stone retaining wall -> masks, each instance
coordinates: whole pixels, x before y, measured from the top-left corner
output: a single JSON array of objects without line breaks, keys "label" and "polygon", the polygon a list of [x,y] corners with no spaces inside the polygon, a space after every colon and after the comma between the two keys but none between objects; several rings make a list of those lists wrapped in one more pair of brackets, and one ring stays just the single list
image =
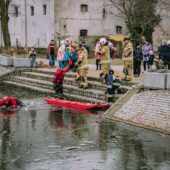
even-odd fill
[{"label": "stone retaining wall", "polygon": [[154,89],[164,89],[162,90],[168,89],[169,91],[170,87],[170,74],[169,72],[167,73],[150,72],[146,72],[144,75],[144,86],[145,88]]}]

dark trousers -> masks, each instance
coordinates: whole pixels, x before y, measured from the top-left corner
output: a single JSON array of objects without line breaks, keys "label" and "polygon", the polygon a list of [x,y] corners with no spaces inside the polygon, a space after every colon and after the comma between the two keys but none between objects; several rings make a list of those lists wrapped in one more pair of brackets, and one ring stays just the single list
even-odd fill
[{"label": "dark trousers", "polygon": [[59,85],[61,86],[58,86],[54,88],[55,92],[55,95],[63,95],[63,85]]},{"label": "dark trousers", "polygon": [[64,62],[64,67],[67,67],[69,64],[69,60],[65,61]]},{"label": "dark trousers", "polygon": [[101,60],[100,59],[96,59],[96,70],[99,70],[97,69],[101,70],[101,66],[100,62]]},{"label": "dark trousers", "polygon": [[141,61],[134,61],[134,75],[138,75],[139,76],[141,72]]},{"label": "dark trousers", "polygon": [[144,70],[145,72],[147,67],[149,70],[149,66],[148,61],[143,61]]}]

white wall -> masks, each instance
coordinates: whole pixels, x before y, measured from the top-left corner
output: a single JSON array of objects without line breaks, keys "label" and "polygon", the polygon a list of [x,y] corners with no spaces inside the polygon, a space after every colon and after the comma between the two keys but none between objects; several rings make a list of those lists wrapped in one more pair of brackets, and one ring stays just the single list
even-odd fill
[{"label": "white wall", "polygon": [[[125,25],[123,21],[113,15],[107,15],[107,13],[105,18],[103,18],[103,8],[105,0],[62,0],[62,4],[60,0],[55,0],[55,32],[61,34],[61,38],[65,36],[70,38],[74,40],[78,40],[79,39],[80,29],[84,29],[88,30],[88,36],[94,36],[111,35],[115,35],[116,33],[116,25],[119,25],[125,27],[124,25]],[[83,4],[87,4],[88,6],[88,12],[84,13],[80,11],[80,5]],[[106,7],[106,12],[108,12],[108,7]],[[64,25],[66,25],[66,29],[64,31]],[[68,19],[63,19],[66,18]]]},{"label": "white wall", "polygon": [[[40,47],[44,47],[46,48],[51,39],[54,38],[54,0],[26,0],[27,2],[27,41],[26,43],[25,28],[25,5],[24,0],[13,0],[9,10],[10,16],[9,26],[11,38],[12,45],[15,46],[16,39],[18,39],[21,45],[25,46],[27,42],[27,47],[31,47],[35,45],[38,41],[38,39],[40,43]],[[18,17],[14,16],[14,5],[18,6],[19,10],[18,8],[19,13]],[[43,16],[43,5],[47,5],[47,14]],[[31,6],[34,6],[34,16],[31,16]]]}]

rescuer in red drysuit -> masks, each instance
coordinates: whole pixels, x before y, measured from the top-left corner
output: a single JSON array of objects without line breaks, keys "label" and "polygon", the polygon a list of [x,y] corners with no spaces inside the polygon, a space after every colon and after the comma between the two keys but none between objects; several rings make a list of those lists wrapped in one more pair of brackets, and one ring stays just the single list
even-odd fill
[{"label": "rescuer in red drysuit", "polygon": [[17,107],[22,105],[22,102],[18,99],[15,97],[5,96],[4,98],[0,100],[0,107],[5,106],[6,108],[10,107],[8,108],[17,108]]},{"label": "rescuer in red drysuit", "polygon": [[58,96],[62,96],[63,94],[63,86],[64,74],[68,72],[69,71],[69,67],[67,67],[63,69],[58,68],[60,69],[57,69],[54,75],[53,82],[53,87],[55,91],[55,95]]}]

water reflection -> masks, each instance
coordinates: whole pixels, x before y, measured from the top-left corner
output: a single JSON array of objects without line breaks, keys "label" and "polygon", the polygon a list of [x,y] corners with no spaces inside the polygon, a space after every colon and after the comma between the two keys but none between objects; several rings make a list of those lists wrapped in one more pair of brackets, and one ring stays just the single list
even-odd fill
[{"label": "water reflection", "polygon": [[170,147],[169,143],[170,137],[154,132],[119,123],[112,123],[101,120],[99,113],[61,108],[46,106],[41,98],[34,100],[29,100],[30,103],[35,103],[29,109],[22,108],[16,111],[0,111],[0,134],[0,170],[40,170],[44,169],[57,170],[65,169],[74,170],[78,169],[85,170],[99,169],[100,170],[141,170],[158,169],[169,170],[170,162]]}]

